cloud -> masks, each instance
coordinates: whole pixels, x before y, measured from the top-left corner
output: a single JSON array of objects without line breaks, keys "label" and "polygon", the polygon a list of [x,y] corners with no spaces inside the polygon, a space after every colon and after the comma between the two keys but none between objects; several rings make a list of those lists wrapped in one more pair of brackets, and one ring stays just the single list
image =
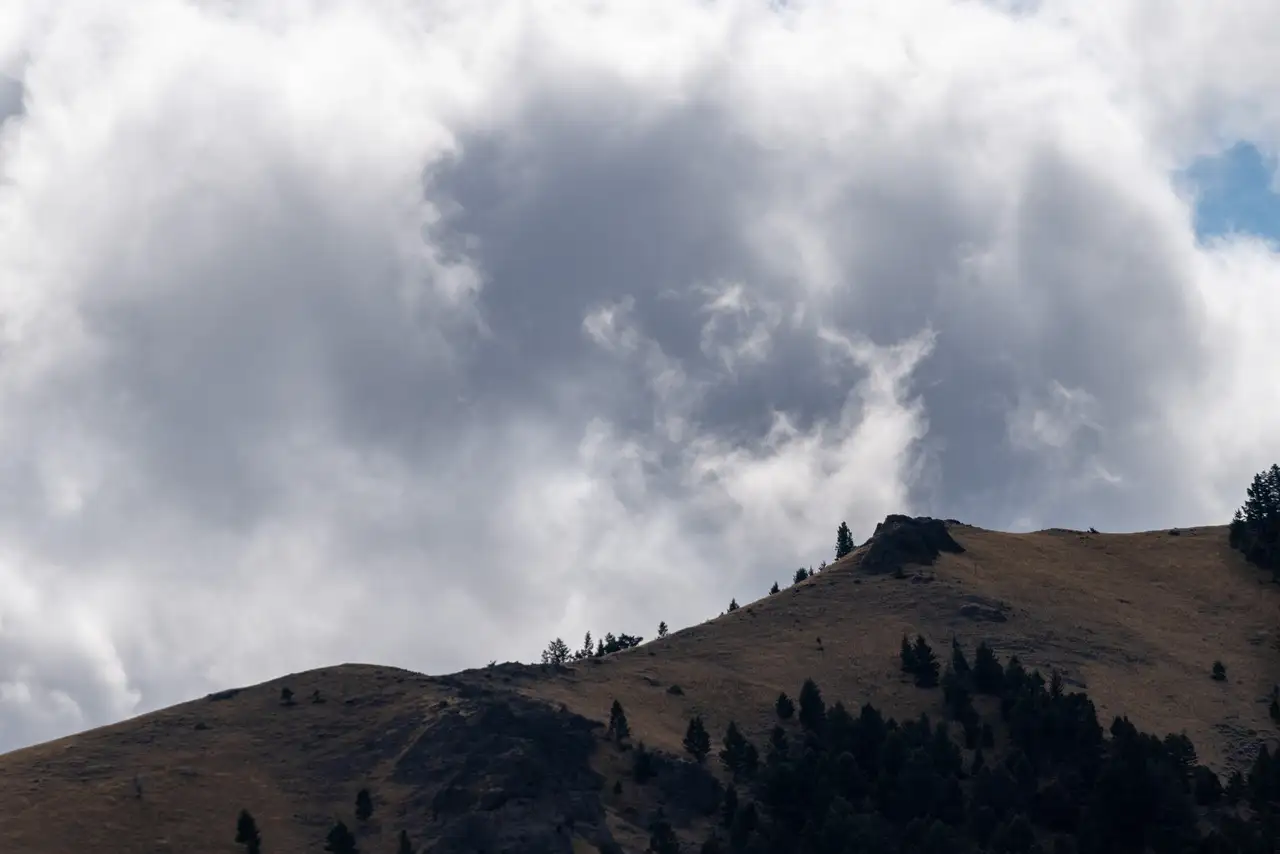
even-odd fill
[{"label": "cloud", "polygon": [[862,539],[886,512],[926,512],[995,527],[1137,528],[1225,521],[1252,473],[1280,457],[1280,405],[1257,394],[1278,361],[1275,247],[1241,236],[1198,242],[1191,196],[1174,176],[1243,139],[1271,158],[1280,150],[1280,119],[1265,96],[1276,76],[1274,4],[1239,0],[1205,18],[1192,3],[814,2],[593,4],[572,0],[488,8],[457,2],[204,3],[176,0],[60,7],[29,0],[0,13],[0,280],[0,748],[17,746],[236,684],[342,660],[373,660],[437,672],[509,658],[532,659],[550,636],[689,624],[827,557],[841,519]]}]

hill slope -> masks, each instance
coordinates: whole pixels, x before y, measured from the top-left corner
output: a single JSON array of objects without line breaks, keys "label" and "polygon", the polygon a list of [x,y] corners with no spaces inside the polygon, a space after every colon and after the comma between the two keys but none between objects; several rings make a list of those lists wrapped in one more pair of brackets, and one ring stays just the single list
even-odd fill
[{"label": "hill slope", "polygon": [[[1024,534],[997,533],[953,523],[947,529],[964,551],[942,554],[932,567],[908,565],[901,574],[871,568],[887,533],[812,579],[723,616],[622,653],[557,669],[507,664],[440,678],[360,664],[318,670],[196,701],[0,757],[0,851],[232,852],[235,815],[245,806],[258,818],[267,851],[318,851],[335,816],[350,823],[355,791],[366,786],[374,793],[375,815],[360,832],[362,852],[391,851],[402,828],[425,850],[590,851],[609,838],[628,850],[644,850],[646,816],[665,797],[668,811],[696,813],[703,783],[669,765],[658,787],[611,789],[631,759],[598,744],[614,698],[625,706],[634,739],[677,755],[689,716],[701,713],[716,742],[731,718],[758,744],[766,739],[779,690],[795,696],[804,678],[815,678],[829,701],[869,702],[899,719],[942,711],[940,692],[917,689],[899,669],[898,652],[903,632],[925,634],[941,654],[954,634],[968,649],[984,638],[1004,657],[1016,653],[1028,667],[1061,669],[1069,686],[1085,687],[1105,723],[1122,713],[1145,731],[1188,733],[1205,762],[1219,771],[1238,766],[1277,732],[1266,707],[1280,676],[1280,595],[1227,547],[1225,526],[1132,534],[1095,534],[1058,530]],[[1226,664],[1227,681],[1209,679],[1213,660]],[[282,706],[279,692],[287,684],[297,702]]]}]

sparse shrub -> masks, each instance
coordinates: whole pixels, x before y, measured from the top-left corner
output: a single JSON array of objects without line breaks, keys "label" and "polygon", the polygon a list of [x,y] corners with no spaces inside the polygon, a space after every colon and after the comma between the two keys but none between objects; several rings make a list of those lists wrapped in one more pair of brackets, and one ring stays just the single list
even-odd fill
[{"label": "sparse shrub", "polygon": [[1220,661],[1214,661],[1212,668],[1212,678],[1216,681],[1225,681],[1227,677],[1225,665]]},{"label": "sparse shrub", "polygon": [[358,854],[356,839],[344,822],[338,820],[327,835],[324,850],[333,854]]},{"label": "sparse shrub", "polygon": [[371,796],[367,788],[363,788],[357,793],[355,807],[355,815],[358,821],[365,822],[372,816],[373,810],[373,804]]},{"label": "sparse shrub", "polygon": [[795,709],[794,704],[785,692],[781,692],[778,697],[775,706],[776,713],[779,719],[784,720],[788,720],[793,716]]},{"label": "sparse shrub", "polygon": [[254,818],[247,810],[241,810],[238,818],[235,839],[236,843],[245,847],[247,854],[261,854],[261,837]]},{"label": "sparse shrub", "polygon": [[629,725],[624,711],[619,701],[615,699],[611,706],[609,723],[607,731],[607,736],[620,743],[626,740],[629,736]]},{"label": "sparse shrub", "polygon": [[710,738],[700,715],[695,715],[690,721],[682,744],[686,750],[699,764],[703,763],[711,748]]},{"label": "sparse shrub", "polygon": [[842,521],[839,526],[837,532],[836,559],[838,560],[851,553],[854,549],[853,539],[849,528],[846,523]]}]

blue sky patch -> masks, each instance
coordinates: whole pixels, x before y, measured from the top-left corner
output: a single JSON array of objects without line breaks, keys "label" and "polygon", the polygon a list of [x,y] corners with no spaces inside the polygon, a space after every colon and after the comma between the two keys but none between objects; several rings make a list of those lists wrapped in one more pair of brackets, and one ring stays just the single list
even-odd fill
[{"label": "blue sky patch", "polygon": [[1272,189],[1273,177],[1277,165],[1274,158],[1269,160],[1252,144],[1240,142],[1215,157],[1200,158],[1182,174],[1182,178],[1194,187],[1198,197],[1195,209],[1195,228],[1200,240],[1231,233],[1245,233],[1280,242],[1280,195]]}]

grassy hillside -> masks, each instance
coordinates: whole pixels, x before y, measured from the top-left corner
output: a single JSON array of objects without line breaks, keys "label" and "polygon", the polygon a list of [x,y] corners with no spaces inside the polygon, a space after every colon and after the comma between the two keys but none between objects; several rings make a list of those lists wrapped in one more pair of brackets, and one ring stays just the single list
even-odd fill
[{"label": "grassy hillside", "polygon": [[[1260,744],[1278,734],[1266,707],[1280,676],[1280,593],[1228,547],[1225,526],[1132,534],[1091,534],[1059,530],[1007,535],[955,524],[949,530],[965,552],[942,555],[933,566],[907,566],[901,577],[865,568],[866,546],[813,578],[719,618],[612,656],[580,662],[561,670],[507,665],[438,678],[387,668],[353,664],[293,675],[216,699],[205,698],[104,728],[0,756],[0,851],[232,852],[236,813],[247,806],[258,820],[267,852],[319,851],[335,816],[358,829],[362,852],[392,851],[402,828],[425,850],[595,850],[586,841],[610,834],[624,850],[645,850],[647,819],[659,801],[693,782],[675,781],[660,790],[631,785],[628,754],[598,744],[614,698],[625,706],[634,739],[677,755],[690,715],[701,714],[716,744],[731,718],[760,746],[766,742],[778,691],[796,696],[804,679],[813,677],[827,698],[855,707],[867,701],[901,720],[926,712],[942,717],[941,691],[918,689],[898,667],[902,634],[925,634],[944,659],[953,634],[969,649],[985,638],[1003,658],[1016,653],[1028,667],[1061,669],[1068,686],[1088,690],[1105,725],[1121,713],[1148,732],[1187,732],[1205,763],[1220,771],[1248,763]],[[374,794],[375,816],[363,827],[351,816],[356,792],[364,786]],[[1209,678],[1215,659],[1226,665],[1226,681]],[[287,684],[296,703],[283,706],[279,694]]]}]

